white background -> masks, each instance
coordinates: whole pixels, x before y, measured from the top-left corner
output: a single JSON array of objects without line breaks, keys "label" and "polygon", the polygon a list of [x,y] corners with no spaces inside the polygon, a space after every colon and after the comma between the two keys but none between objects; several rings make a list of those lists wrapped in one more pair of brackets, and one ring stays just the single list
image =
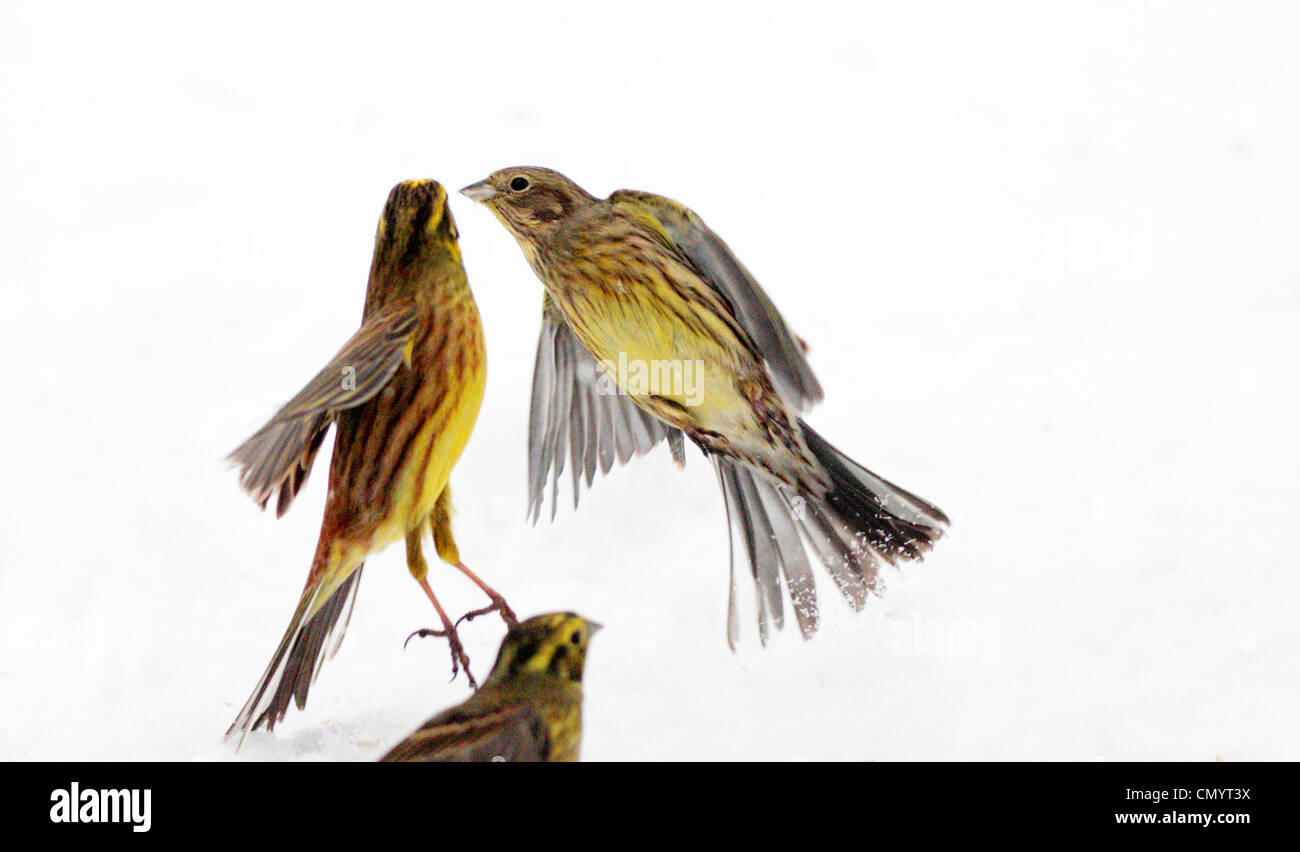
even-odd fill
[{"label": "white background", "polygon": [[[821,574],[824,629],[806,644],[790,627],[763,651],[751,623],[736,654],[723,642],[728,554],[723,508],[711,471],[695,451],[680,474],[663,448],[598,482],[577,513],[563,506],[555,524],[524,525],[525,424],[541,290],[514,242],[489,214],[458,195],[451,201],[489,342],[489,386],[476,431],[453,476],[462,555],[524,615],[569,608],[606,623],[589,658],[586,759],[1297,759],[1297,482],[1300,175],[1298,13],[1285,3],[868,3],[607,5],[438,3],[405,4],[7,4],[0,16],[0,254],[4,472],[0,503],[0,759],[230,759],[219,740],[279,641],[306,575],[322,510],[327,456],[286,519],[256,510],[222,459],[335,353],[359,322],[375,222],[390,186],[401,179],[433,177],[455,189],[509,164],[551,165],[600,196],[622,186],[660,192],[691,205],[731,244],[805,339],[828,398],[809,421],[854,458],[945,508],[955,525],[926,562],[887,572],[887,592],[855,616]],[[395,547],[370,559],[348,637],[301,712],[248,741],[238,759],[373,759],[430,714],[467,696],[440,643],[401,641],[434,618]],[[480,675],[491,666],[502,624],[485,618],[463,632]],[[452,569],[433,566],[431,580],[452,610],[482,601]]]}]

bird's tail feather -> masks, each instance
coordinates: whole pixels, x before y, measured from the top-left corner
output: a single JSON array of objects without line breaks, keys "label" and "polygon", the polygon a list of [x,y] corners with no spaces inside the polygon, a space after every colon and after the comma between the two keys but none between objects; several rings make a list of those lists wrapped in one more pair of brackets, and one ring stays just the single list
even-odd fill
[{"label": "bird's tail feather", "polygon": [[815,632],[819,618],[812,570],[786,499],[777,483],[725,457],[713,454],[712,459],[724,495],[731,540],[731,572],[727,635],[729,644],[734,647],[739,634],[736,573],[738,559],[743,558],[758,589],[758,620],[761,640],[766,642],[772,624],[779,629],[784,625],[782,579],[789,593],[801,631],[806,638]]},{"label": "bird's tail feather", "polygon": [[856,611],[863,607],[870,593],[878,589],[879,564],[920,558],[942,534],[949,520],[936,506],[886,481],[844,455],[804,424],[805,442],[828,476],[831,488],[821,497],[804,494],[736,461],[717,455],[711,456],[726,502],[731,542],[732,566],[727,640],[734,647],[739,634],[736,575],[738,562],[746,563],[757,588],[760,638],[765,642],[771,626],[783,626],[782,582],[789,593],[802,634],[806,638],[816,631],[819,618],[814,579],[803,544],[807,544],[826,567],[833,581]]},{"label": "bird's tail feather", "polygon": [[812,453],[830,476],[831,487],[824,500],[830,519],[838,521],[840,529],[867,543],[891,563],[897,559],[916,560],[928,552],[950,522],[948,517],[935,505],[887,481],[858,464],[832,446],[807,425],[801,423],[804,438]]},{"label": "bird's tail feather", "polygon": [[225,736],[227,740],[238,738],[238,748],[248,733],[261,727],[269,731],[286,716],[291,699],[300,710],[305,706],[307,695],[324,662],[336,653],[345,633],[355,601],[363,566],[358,566],[332,593],[326,602],[313,612],[313,603],[319,588],[313,584],[305,590],[291,622],[262,678]]}]

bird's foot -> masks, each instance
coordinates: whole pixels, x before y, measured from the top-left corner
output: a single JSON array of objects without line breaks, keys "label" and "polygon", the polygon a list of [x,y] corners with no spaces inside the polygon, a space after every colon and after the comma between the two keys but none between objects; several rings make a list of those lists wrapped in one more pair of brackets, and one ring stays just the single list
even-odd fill
[{"label": "bird's foot", "polygon": [[418,636],[422,638],[430,636],[447,639],[450,650],[452,665],[452,672],[451,681],[454,681],[458,673],[463,670],[471,688],[476,690],[478,685],[470,669],[470,661],[465,651],[454,626],[450,626],[446,629],[440,630],[425,628],[416,631],[408,636],[404,645],[404,649],[411,639]]}]

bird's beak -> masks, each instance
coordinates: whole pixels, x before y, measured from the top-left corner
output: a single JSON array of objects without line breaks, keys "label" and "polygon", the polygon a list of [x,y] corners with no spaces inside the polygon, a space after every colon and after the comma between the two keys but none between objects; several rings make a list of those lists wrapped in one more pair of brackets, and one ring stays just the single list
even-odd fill
[{"label": "bird's beak", "polygon": [[603,628],[602,624],[593,621],[587,620],[588,630],[588,638],[592,637]]},{"label": "bird's beak", "polygon": [[474,201],[479,202],[486,202],[496,197],[501,193],[485,181],[481,181],[470,185],[460,190],[460,193]]}]

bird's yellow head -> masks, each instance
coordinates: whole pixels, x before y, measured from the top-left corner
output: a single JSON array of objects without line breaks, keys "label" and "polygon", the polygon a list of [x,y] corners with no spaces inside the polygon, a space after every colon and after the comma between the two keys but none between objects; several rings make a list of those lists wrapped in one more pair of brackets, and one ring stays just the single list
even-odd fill
[{"label": "bird's yellow head", "polygon": [[390,269],[417,264],[449,249],[460,253],[456,245],[456,224],[447,205],[447,192],[438,181],[403,181],[394,186],[385,205],[374,240],[374,263]]},{"label": "bird's yellow head", "polygon": [[562,174],[546,168],[521,166],[495,171],[484,180],[461,189],[462,194],[487,206],[518,240],[536,241],[541,239],[552,227],[582,205],[593,202],[595,198]]},{"label": "bird's yellow head", "polygon": [[576,683],[582,680],[587,648],[591,637],[601,626],[573,613],[551,613],[533,617],[520,623],[509,631],[503,642],[488,683],[506,680],[525,674],[545,675]]},{"label": "bird's yellow head", "polygon": [[390,192],[377,228],[366,308],[393,297],[407,297],[436,288],[448,276],[463,280],[463,269],[456,226],[447,202],[447,193],[443,186],[434,180],[411,180],[398,183]]}]

